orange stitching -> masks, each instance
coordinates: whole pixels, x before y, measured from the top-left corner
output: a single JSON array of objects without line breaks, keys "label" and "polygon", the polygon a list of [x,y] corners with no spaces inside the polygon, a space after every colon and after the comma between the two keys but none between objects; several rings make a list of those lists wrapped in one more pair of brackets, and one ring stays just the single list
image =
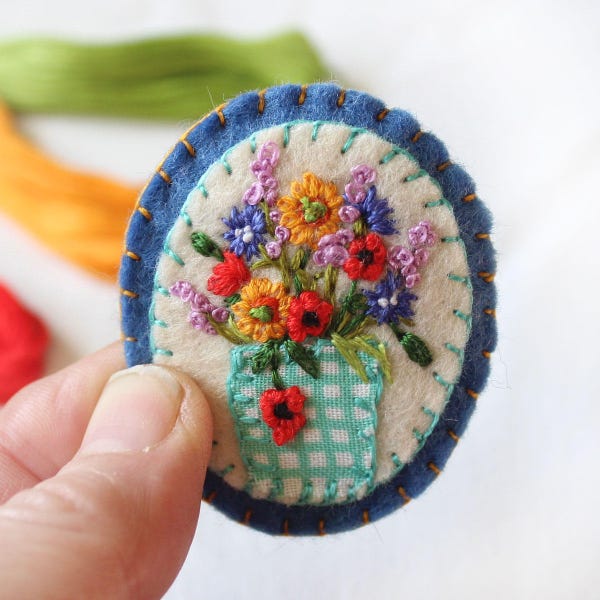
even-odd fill
[{"label": "orange stitching", "polygon": [[125,253],[127,257],[131,258],[133,260],[137,261],[141,260],[141,257],[135,253],[131,251],[127,250]]},{"label": "orange stitching", "polygon": [[449,429],[447,431],[448,434],[457,444],[460,438],[459,437],[453,430]]},{"label": "orange stitching", "polygon": [[487,283],[492,283],[495,277],[495,273],[485,272],[479,272],[478,275],[481,278]]},{"label": "orange stitching", "polygon": [[258,105],[258,112],[259,114],[263,114],[265,106],[265,94],[267,90],[265,89],[264,89],[259,92],[258,93],[259,100]]},{"label": "orange stitching", "polygon": [[376,116],[377,121],[381,122],[385,117],[389,114],[390,110],[386,108],[385,108],[379,112]]},{"label": "orange stitching", "polygon": [[326,535],[325,528],[325,521],[322,519],[320,519],[318,525],[318,531],[320,536],[322,536]]},{"label": "orange stitching", "polygon": [[490,234],[488,233],[478,233],[474,236],[478,239],[488,239],[490,238]]},{"label": "orange stitching", "polygon": [[243,518],[242,522],[244,525],[248,525],[250,521],[252,514],[252,510],[250,509],[248,509],[245,514]]},{"label": "orange stitching", "polygon": [[170,176],[162,169],[161,169],[157,171],[159,172],[158,173],[165,182],[170,185],[172,182],[172,180]]},{"label": "orange stitching", "polygon": [[134,343],[138,341],[137,338],[130,336],[125,336],[122,332],[121,334],[121,341],[126,342],[130,342]]},{"label": "orange stitching", "polygon": [[337,106],[340,107],[344,104],[345,100],[345,97],[346,93],[345,89],[341,89],[337,100]]},{"label": "orange stitching", "polygon": [[427,465],[429,469],[433,471],[436,476],[438,476],[441,472],[441,471],[433,462],[429,462]]},{"label": "orange stitching", "polygon": [[482,311],[486,314],[495,318],[496,316],[496,311],[495,309],[487,308]]},{"label": "orange stitching", "polygon": [[227,103],[223,103],[216,108],[214,112],[216,113],[219,119],[221,126],[225,126],[226,122],[225,117],[222,111],[227,105]]},{"label": "orange stitching", "polygon": [[217,495],[217,491],[215,490],[214,490],[205,498],[205,502],[211,504]]},{"label": "orange stitching", "polygon": [[141,213],[148,221],[152,220],[153,216],[152,213],[142,206],[137,206],[137,211]]},{"label": "orange stitching", "polygon": [[305,101],[307,92],[308,85],[305,84],[301,86],[301,91],[298,98],[298,105],[303,105]]},{"label": "orange stitching", "polygon": [[363,511],[362,520],[364,524],[369,524],[370,522],[370,517],[368,509]]},{"label": "orange stitching", "polygon": [[402,486],[398,486],[397,490],[399,494],[402,498],[404,502],[404,504],[406,504],[411,501],[411,497],[410,497]]},{"label": "orange stitching", "polygon": [[284,536],[288,536],[289,534],[289,521],[290,520],[286,519],[283,521],[282,530]]},{"label": "orange stitching", "polygon": [[438,172],[442,172],[445,170],[452,164],[450,160],[447,160],[436,167],[436,169]]},{"label": "orange stitching", "polygon": [[139,294],[129,290],[121,288],[120,293],[125,296],[133,299],[137,299],[139,296]]},{"label": "orange stitching", "polygon": [[482,354],[485,358],[489,360],[491,358],[491,354],[488,350],[484,350],[483,349]]},{"label": "orange stitching", "polygon": [[196,157],[196,152],[194,148],[188,140],[184,138],[185,139],[181,139],[181,141],[186,148],[188,152],[192,157]]},{"label": "orange stitching", "polygon": [[466,393],[474,399],[477,400],[479,396],[479,394],[473,390],[468,388],[466,388]]},{"label": "orange stitching", "polygon": [[476,194],[475,193],[471,193],[462,198],[463,202],[471,202],[476,198]]},{"label": "orange stitching", "polygon": [[419,130],[411,139],[412,144],[413,143],[416,143],[422,136],[423,135],[423,131]]}]

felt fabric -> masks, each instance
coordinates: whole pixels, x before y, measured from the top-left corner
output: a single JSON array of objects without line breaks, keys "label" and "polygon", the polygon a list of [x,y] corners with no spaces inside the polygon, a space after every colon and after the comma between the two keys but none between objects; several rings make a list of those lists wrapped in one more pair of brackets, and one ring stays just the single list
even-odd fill
[{"label": "felt fabric", "polygon": [[464,171],[449,161],[445,148],[433,135],[421,132],[415,120],[403,111],[387,110],[381,102],[360,92],[346,91],[340,103],[341,90],[333,84],[321,84],[307,87],[285,86],[272,89],[261,95],[251,93],[240,96],[193,127],[160,166],[142,196],[138,210],[133,215],[127,241],[128,249],[137,249],[141,258],[138,262],[124,257],[121,273],[123,324],[127,356],[130,363],[149,362],[151,357],[147,316],[153,292],[151,284],[167,232],[175,221],[191,186],[227,150],[257,130],[299,119],[333,121],[367,129],[400,148],[408,150],[424,170],[440,184],[444,197],[452,208],[466,252],[473,297],[472,309],[470,313],[471,333],[465,348],[463,370],[457,383],[445,382],[449,401],[420,451],[411,462],[361,500],[343,505],[343,510],[326,509],[316,506],[288,507],[266,500],[252,499],[246,492],[235,489],[214,472],[209,473],[205,489],[207,498],[234,518],[246,521],[257,528],[274,533],[312,534],[345,530],[385,515],[425,489],[443,467],[455,443],[448,431],[460,436],[473,409],[474,399],[483,387],[490,366],[486,353],[493,350],[496,336],[494,317],[495,294],[492,281],[495,270],[493,250],[488,239],[476,237],[476,233],[490,231],[490,216],[475,195],[473,183]]},{"label": "felt fabric", "polygon": [[[376,171],[379,195],[388,199],[396,211],[398,234],[389,237],[389,245],[399,244],[408,245],[407,231],[412,224],[429,219],[440,238],[454,241],[459,231],[451,210],[444,204],[426,206],[440,199],[440,188],[429,176],[413,177],[419,173],[419,165],[408,156],[400,155],[382,165],[379,161],[389,154],[392,144],[368,132],[357,136],[345,153],[341,153],[352,133],[351,127],[323,123],[314,137],[315,123],[296,123],[291,126],[277,127],[258,132],[252,139],[239,144],[211,167],[188,197],[183,209],[185,216],[178,219],[168,237],[169,249],[186,264],[182,265],[170,254],[162,253],[154,283],[161,289],[168,289],[178,280],[192,281],[202,291],[216,261],[197,255],[189,241],[190,233],[199,228],[215,240],[222,239],[226,228],[220,219],[228,215],[254,180],[249,165],[253,159],[252,147],[274,141],[281,147],[281,157],[275,170],[281,194],[307,170],[332,181],[342,190],[355,164],[368,164]],[[464,250],[458,241],[438,242],[431,250],[431,260],[423,270],[423,279],[415,291],[417,297],[414,333],[426,340],[434,356],[434,362],[425,370],[409,359],[388,329],[374,327],[370,330],[387,344],[392,365],[393,382],[385,385],[379,407],[380,418],[377,433],[377,483],[387,480],[412,458],[431,430],[432,423],[443,410],[448,391],[432,375],[437,373],[447,382],[454,382],[460,373],[461,362],[457,353],[463,351],[468,335],[467,323],[453,314],[453,309],[469,315],[471,310],[471,293],[469,287],[447,277],[449,273],[463,277],[469,275]],[[179,299],[154,291],[152,338],[154,346],[162,351],[154,355],[153,361],[176,367],[190,373],[199,381],[211,403],[215,424],[215,445],[210,466],[217,474],[226,471],[225,480],[240,490],[248,484],[248,474],[241,458],[234,425],[228,407],[226,382],[230,369],[229,353],[232,345],[221,337],[202,335],[190,326],[187,316],[188,309]],[[350,287],[350,281],[343,272],[338,281],[337,294],[340,299]],[[296,492],[294,488],[283,500],[290,503]],[[308,271],[318,270],[311,261]],[[204,366],[209,363],[214,365],[208,372]],[[220,300],[208,294],[215,303]]]}]

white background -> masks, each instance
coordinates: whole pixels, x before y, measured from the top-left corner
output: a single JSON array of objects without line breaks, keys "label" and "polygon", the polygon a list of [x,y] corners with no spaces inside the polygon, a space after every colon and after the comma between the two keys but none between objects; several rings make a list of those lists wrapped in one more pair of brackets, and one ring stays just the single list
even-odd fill
[{"label": "white background", "polygon": [[[1,0],[1,37],[40,33],[90,40],[112,40],[165,32],[215,30],[242,36],[263,35],[295,25],[309,35],[334,75],[350,87],[358,87],[410,111],[446,142],[455,161],[462,163],[478,183],[478,192],[495,214],[494,242],[498,250],[498,270],[500,344],[493,358],[493,372],[469,428],[439,479],[424,495],[390,517],[352,533],[315,539],[274,539],[229,521],[206,505],[187,562],[167,598],[359,598],[530,599],[600,598],[600,524],[596,516],[600,500],[599,435],[600,404],[597,234],[600,218],[598,182],[600,153],[600,6],[595,0],[492,2],[473,0],[403,2],[286,0],[270,3],[242,0],[209,3],[197,0],[85,0]],[[25,232],[0,216],[0,277],[50,324],[54,339],[49,361],[52,370],[118,337],[118,290],[51,255]],[[22,130],[57,159],[141,184],[188,123],[144,124],[115,120],[30,116],[19,121]],[[216,104],[223,100],[217,90],[211,90]]]}]

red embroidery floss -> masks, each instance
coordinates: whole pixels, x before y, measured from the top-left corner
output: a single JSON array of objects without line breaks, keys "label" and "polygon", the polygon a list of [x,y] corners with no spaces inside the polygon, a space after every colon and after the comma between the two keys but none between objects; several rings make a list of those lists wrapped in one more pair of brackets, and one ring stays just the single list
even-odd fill
[{"label": "red embroidery floss", "polygon": [[223,254],[224,261],[216,265],[213,270],[213,274],[209,278],[207,284],[207,289],[215,294],[223,296],[230,296],[239,290],[242,285],[250,280],[251,276],[250,272],[244,261],[233,252],[225,251]]},{"label": "red embroidery floss", "polygon": [[47,328],[39,318],[23,306],[11,292],[4,286],[0,284],[0,404],[6,403],[18,390],[43,375],[45,353],[49,338]]}]

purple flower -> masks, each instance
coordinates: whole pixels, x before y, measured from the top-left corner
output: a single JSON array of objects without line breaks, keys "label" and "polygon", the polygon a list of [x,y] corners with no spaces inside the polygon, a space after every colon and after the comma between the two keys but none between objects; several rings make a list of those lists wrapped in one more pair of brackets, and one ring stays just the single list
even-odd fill
[{"label": "purple flower", "polygon": [[214,305],[210,301],[207,296],[200,292],[195,293],[193,298],[190,299],[190,302],[192,310],[205,313],[210,313],[215,309]]},{"label": "purple flower", "polygon": [[255,206],[248,205],[241,212],[235,206],[231,212],[229,219],[222,219],[223,222],[230,230],[224,233],[224,238],[230,242],[230,248],[237,256],[241,256],[245,254],[246,260],[250,261],[251,257],[259,254],[258,246],[263,242],[263,236],[266,231],[266,222],[264,212]]},{"label": "purple flower", "polygon": [[280,243],[282,244],[288,241],[290,238],[291,233],[289,229],[283,226],[277,226],[275,229],[275,236]]},{"label": "purple flower", "polygon": [[279,223],[281,217],[281,213],[277,210],[272,210],[268,213],[270,218],[273,223]]},{"label": "purple flower", "polygon": [[360,216],[360,211],[355,207],[351,205],[344,205],[339,209],[338,214],[341,221],[345,223],[354,223]]},{"label": "purple flower", "polygon": [[410,250],[402,246],[397,245],[391,248],[388,253],[388,261],[390,265],[393,269],[398,270],[404,266],[412,264],[414,261],[414,256]]},{"label": "purple flower", "polygon": [[352,204],[357,205],[363,202],[366,196],[366,193],[363,186],[353,182],[346,184],[345,188],[345,192],[344,196],[347,201]]},{"label": "purple flower", "polygon": [[413,247],[428,246],[432,246],[437,239],[437,236],[433,230],[430,223],[427,221],[421,221],[419,224],[409,229],[408,234],[409,241]]},{"label": "purple flower", "polygon": [[178,297],[184,302],[188,302],[193,298],[195,294],[195,290],[191,283],[187,281],[178,281],[168,289],[173,296]]},{"label": "purple flower", "polygon": [[406,288],[411,289],[417,285],[421,280],[421,276],[417,271],[416,273],[408,274],[405,278],[405,282]]},{"label": "purple flower", "polygon": [[389,205],[387,199],[379,199],[376,195],[376,186],[371,186],[363,202],[356,206],[361,214],[369,229],[381,235],[390,235],[398,232],[394,226],[394,220],[389,217],[394,211]]},{"label": "purple flower", "polygon": [[217,322],[221,323],[227,321],[229,317],[229,312],[226,308],[222,307],[218,307],[213,309],[211,313],[212,318]]},{"label": "purple flower", "polygon": [[351,170],[351,173],[355,182],[360,185],[369,185],[375,182],[376,177],[376,173],[374,169],[365,164],[364,164],[353,167]]},{"label": "purple flower", "polygon": [[330,245],[323,250],[324,258],[326,264],[329,264],[335,267],[341,267],[348,260],[349,256],[348,250],[344,246],[340,245]]},{"label": "purple flower", "polygon": [[322,249],[326,248],[332,245],[337,245],[339,242],[336,234],[327,234],[319,239],[318,247]]},{"label": "purple flower", "polygon": [[282,249],[280,243],[274,241],[270,241],[265,245],[265,249],[269,258],[273,259],[277,259],[281,255]]},{"label": "purple flower", "polygon": [[354,234],[351,230],[343,229],[339,229],[335,235],[338,241],[338,243],[344,245],[348,244],[354,240]]},{"label": "purple flower", "polygon": [[325,256],[325,251],[323,250],[318,250],[313,253],[312,258],[313,262],[318,266],[321,267],[325,267],[327,264]]},{"label": "purple flower", "polygon": [[279,148],[277,144],[272,141],[268,141],[262,145],[259,149],[257,154],[258,160],[262,162],[266,162],[272,166],[276,166],[278,162],[280,154]]},{"label": "purple flower", "polygon": [[368,306],[366,314],[371,316],[377,320],[378,324],[387,323],[395,323],[401,318],[408,318],[414,315],[411,304],[417,297],[413,294],[406,291],[404,279],[401,275],[388,271],[385,278],[378,283],[374,291],[368,290],[362,290],[367,300]]},{"label": "purple flower", "polygon": [[429,252],[424,248],[418,248],[413,252],[414,258],[414,263],[418,268],[424,265],[428,262],[429,256]]},{"label": "purple flower", "polygon": [[189,314],[188,319],[191,324],[194,328],[209,334],[214,335],[216,334],[216,330],[214,328],[210,323],[206,315],[201,312],[191,311]]},{"label": "purple flower", "polygon": [[265,196],[265,200],[268,206],[271,207],[276,203],[278,196],[278,187],[273,187],[275,188],[270,188],[266,191]]},{"label": "purple flower", "polygon": [[245,204],[250,205],[255,205],[260,202],[264,195],[264,191],[263,187],[260,183],[256,182],[249,187],[244,194],[242,199]]}]

